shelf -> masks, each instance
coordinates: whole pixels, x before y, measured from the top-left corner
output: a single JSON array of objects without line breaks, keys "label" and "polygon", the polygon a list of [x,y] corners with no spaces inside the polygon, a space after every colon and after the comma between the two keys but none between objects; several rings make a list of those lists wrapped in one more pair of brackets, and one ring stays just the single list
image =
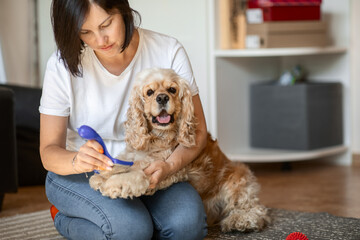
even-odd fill
[{"label": "shelf", "polygon": [[340,145],[336,146],[308,151],[293,151],[283,150],[261,149],[250,149],[244,150],[238,154],[226,154],[232,161],[251,162],[281,162],[296,161],[309,160],[319,158],[327,157],[336,155],[347,152],[348,148],[344,145]]},{"label": "shelf", "polygon": [[219,50],[215,50],[214,53],[215,57],[222,57],[226,58],[231,57],[265,57],[288,56],[312,55],[327,54],[336,54],[345,53],[348,49],[345,47],[300,47],[298,48],[278,48],[256,49],[239,49]]},{"label": "shelf", "polygon": [[[352,85],[351,78],[351,63],[349,26],[351,22],[350,14],[351,4],[347,1],[325,0],[321,10],[328,24],[327,32],[331,45],[324,47],[303,47],[248,49],[220,49],[220,37],[222,33],[220,10],[220,0],[211,0],[209,6],[209,91],[210,95],[208,99],[210,107],[209,130],[215,138],[219,139],[219,143],[227,156],[233,161],[252,162],[280,162],[310,160],[321,158],[327,158],[336,160],[341,164],[351,164],[351,146],[352,140],[350,107],[353,99],[351,93]],[[307,151],[287,151],[267,149],[257,149],[249,147],[251,143],[249,131],[250,121],[249,117],[250,111],[250,85],[275,78],[284,71],[298,64],[305,68],[310,79],[317,80],[340,81],[343,86],[343,136],[345,145]]]}]

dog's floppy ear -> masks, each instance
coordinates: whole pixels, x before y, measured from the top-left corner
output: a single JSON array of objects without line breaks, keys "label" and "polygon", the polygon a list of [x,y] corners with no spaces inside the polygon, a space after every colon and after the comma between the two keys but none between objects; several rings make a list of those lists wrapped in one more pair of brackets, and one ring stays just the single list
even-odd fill
[{"label": "dog's floppy ear", "polygon": [[190,88],[186,80],[179,77],[179,84],[180,88],[179,93],[179,98],[181,102],[181,112],[179,118],[179,123],[178,121],[179,127],[177,141],[181,144],[186,147],[193,147],[196,143],[195,133],[196,129],[196,119],[194,113],[194,108],[192,100],[192,96]]},{"label": "dog's floppy ear", "polygon": [[129,108],[127,112],[127,119],[125,123],[126,133],[125,139],[127,144],[128,144],[137,150],[146,150],[150,139],[150,136],[148,128],[148,124],[144,115],[144,104],[143,102],[140,84],[136,84],[132,90],[129,102]]}]

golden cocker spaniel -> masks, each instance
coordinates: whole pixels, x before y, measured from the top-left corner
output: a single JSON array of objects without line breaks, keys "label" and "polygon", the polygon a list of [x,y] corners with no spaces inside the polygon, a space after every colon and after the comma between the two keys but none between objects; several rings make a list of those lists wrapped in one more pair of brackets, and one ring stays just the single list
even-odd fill
[{"label": "golden cocker spaniel", "polygon": [[203,201],[207,215],[207,220],[209,225],[219,224],[224,232],[235,230],[241,231],[260,230],[270,221],[265,207],[260,204],[258,197],[259,186],[253,174],[245,164],[231,161],[223,154],[215,140],[208,134],[206,147],[198,157],[186,167],[159,183],[156,189],[149,189],[149,177],[144,174],[143,170],[153,161],[165,161],[179,144],[189,148],[195,146],[195,138],[196,122],[191,92],[187,82],[171,69],[146,69],[137,75],[137,81],[132,91],[130,99],[130,106],[127,114],[126,129],[126,140],[127,146],[126,151],[116,158],[128,161],[134,161],[134,165],[130,167],[119,165],[115,165],[111,171],[101,171],[90,178],[91,187],[112,198],[130,198],[152,194],[157,190],[165,188],[179,181],[189,181],[199,193]]}]

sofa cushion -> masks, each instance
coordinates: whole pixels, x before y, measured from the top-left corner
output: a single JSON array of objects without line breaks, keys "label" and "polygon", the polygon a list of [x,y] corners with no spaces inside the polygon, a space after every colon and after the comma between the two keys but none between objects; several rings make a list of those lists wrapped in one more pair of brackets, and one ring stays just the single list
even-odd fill
[{"label": "sofa cushion", "polygon": [[33,129],[39,131],[40,127],[40,119],[39,108],[40,100],[42,92],[41,88],[27,87],[23,86],[9,85],[3,85],[4,87],[9,88],[14,91],[15,97],[15,107],[16,127],[20,127]]},{"label": "sofa cushion", "polygon": [[14,93],[11,89],[0,87],[0,111],[1,115],[0,120],[0,148],[1,156],[0,161],[2,173],[0,175],[0,193],[11,192],[16,192],[18,185],[17,165],[16,156],[15,131],[14,98]]},{"label": "sofa cushion", "polygon": [[17,152],[18,166],[18,180],[20,186],[37,185],[44,185],[47,171],[43,168],[40,157],[39,148],[40,113],[38,109],[42,92],[41,88],[26,87],[6,84],[1,86],[11,89],[14,93],[15,105],[16,139]]}]

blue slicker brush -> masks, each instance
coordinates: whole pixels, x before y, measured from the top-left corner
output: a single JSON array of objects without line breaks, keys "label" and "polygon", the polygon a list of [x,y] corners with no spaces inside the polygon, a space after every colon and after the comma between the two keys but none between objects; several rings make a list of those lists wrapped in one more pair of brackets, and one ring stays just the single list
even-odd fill
[{"label": "blue slicker brush", "polygon": [[[79,129],[78,127],[78,134],[83,138],[89,140],[96,140],[102,147],[104,151],[104,153],[103,154],[110,158],[113,163],[115,164],[131,166],[133,165],[133,162],[129,162],[120,160],[112,157],[109,153],[102,138],[100,136],[94,129],[86,125],[82,125]],[[97,173],[99,172],[95,170],[96,174]]]}]

